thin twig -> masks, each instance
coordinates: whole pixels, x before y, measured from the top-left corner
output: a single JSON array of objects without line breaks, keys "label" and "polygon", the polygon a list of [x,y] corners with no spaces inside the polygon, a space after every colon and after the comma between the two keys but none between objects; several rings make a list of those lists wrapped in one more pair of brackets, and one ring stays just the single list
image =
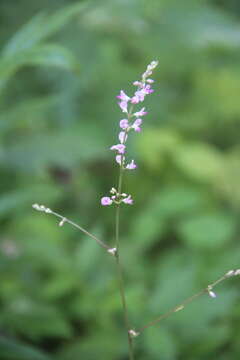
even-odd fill
[{"label": "thin twig", "polygon": [[206,293],[208,293],[210,297],[214,298],[217,296],[216,295],[212,290],[215,286],[224,280],[228,278],[236,275],[240,275],[240,269],[236,269],[238,270],[231,270],[229,271],[223,276],[214,282],[210,284],[205,288],[201,290],[201,291],[186,299],[181,303],[176,306],[165,313],[161,315],[152,321],[148,323],[139,329],[137,330],[133,330],[135,334],[135,338],[137,336],[147,328],[154,325],[158,323],[162,320],[167,318],[174,313],[180,311],[184,309],[186,305],[190,303],[197,298]]},{"label": "thin twig", "polygon": [[65,223],[68,223],[93,239],[102,247],[108,250],[109,253],[113,253],[110,251],[114,249],[112,249],[105,243],[94,235],[89,232],[83,228],[79,225],[65,217],[55,212],[48,208],[43,205],[34,204],[33,207],[36,210],[44,212],[50,214],[52,214],[61,219],[59,226],[61,226]]}]

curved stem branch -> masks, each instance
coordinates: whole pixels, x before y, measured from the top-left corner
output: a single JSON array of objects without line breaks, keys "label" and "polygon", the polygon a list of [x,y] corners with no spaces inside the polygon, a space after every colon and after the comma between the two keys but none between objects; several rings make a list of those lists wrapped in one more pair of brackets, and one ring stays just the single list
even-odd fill
[{"label": "curved stem branch", "polygon": [[152,326],[158,323],[162,320],[167,318],[174,313],[184,309],[186,305],[190,303],[197,298],[206,293],[207,293],[212,297],[216,297],[216,295],[212,290],[215,286],[224,280],[235,275],[239,275],[240,274],[240,269],[236,270],[231,270],[214,282],[210,284],[199,292],[184,300],[184,301],[168,311],[145,325],[137,330],[136,329],[137,336],[147,328]]},{"label": "curved stem branch", "polygon": [[94,240],[102,247],[108,250],[110,250],[110,247],[104,242],[92,234],[76,223],[63,216],[58,213],[55,212],[48,208],[43,205],[34,204],[33,207],[36,210],[41,211],[46,213],[55,215],[57,217],[61,220],[59,224],[61,227],[64,223],[68,223],[82,232],[86,235],[90,237]]}]

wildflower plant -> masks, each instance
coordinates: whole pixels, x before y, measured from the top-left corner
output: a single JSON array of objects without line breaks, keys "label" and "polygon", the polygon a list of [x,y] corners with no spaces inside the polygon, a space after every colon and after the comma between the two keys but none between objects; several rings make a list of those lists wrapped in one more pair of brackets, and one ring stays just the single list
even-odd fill
[{"label": "wildflower plant", "polygon": [[154,92],[151,85],[155,82],[151,77],[153,71],[158,65],[158,61],[152,61],[147,67],[146,71],[142,75],[140,80],[132,82],[136,89],[132,97],[128,96],[122,89],[117,97],[119,106],[125,117],[119,121],[119,127],[118,142],[109,148],[115,152],[115,160],[119,167],[119,174],[116,187],[111,188],[108,195],[102,197],[100,201],[102,206],[115,206],[115,243],[114,247],[110,247],[107,243],[86,230],[81,226],[56,212],[43,205],[34,204],[33,209],[53,215],[60,219],[59,226],[63,226],[66,223],[68,223],[93,239],[108,253],[115,259],[116,264],[118,284],[123,311],[123,315],[128,342],[129,354],[129,360],[135,360],[133,343],[134,339],[140,335],[145,329],[158,323],[176,312],[183,310],[186,305],[202,295],[207,294],[213,299],[217,296],[213,289],[217,284],[226,279],[240,274],[240,269],[235,270],[231,270],[214,282],[209,284],[199,292],[188,298],[165,313],[139,328],[133,327],[130,321],[129,311],[125,294],[124,280],[120,254],[120,210],[123,205],[133,205],[134,201],[131,195],[122,191],[123,180],[124,174],[130,170],[135,170],[137,167],[135,160],[127,158],[127,141],[131,133],[142,131],[143,117],[148,114],[142,104],[146,96]]}]

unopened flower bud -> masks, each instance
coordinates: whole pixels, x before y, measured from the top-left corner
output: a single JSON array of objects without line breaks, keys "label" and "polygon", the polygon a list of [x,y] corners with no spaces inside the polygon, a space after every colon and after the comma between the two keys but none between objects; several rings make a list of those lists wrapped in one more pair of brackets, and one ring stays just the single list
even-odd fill
[{"label": "unopened flower bud", "polygon": [[175,312],[176,312],[180,311],[184,309],[184,305],[181,305],[177,307],[174,311]]},{"label": "unopened flower bud", "polygon": [[208,289],[208,293],[210,297],[215,298],[218,296],[212,291],[212,286],[209,285],[207,291]]},{"label": "unopened flower bud", "polygon": [[225,276],[230,277],[234,275],[235,275],[235,271],[233,270],[228,271],[225,275]]},{"label": "unopened flower bud", "polygon": [[133,337],[137,337],[139,334],[139,333],[132,329],[127,332]]},{"label": "unopened flower bud", "polygon": [[113,248],[111,248],[107,250],[111,255],[115,256],[117,251],[117,248],[115,247]]},{"label": "unopened flower bud", "polygon": [[66,221],[66,218],[61,218],[63,219],[59,222],[59,226],[62,227]]}]

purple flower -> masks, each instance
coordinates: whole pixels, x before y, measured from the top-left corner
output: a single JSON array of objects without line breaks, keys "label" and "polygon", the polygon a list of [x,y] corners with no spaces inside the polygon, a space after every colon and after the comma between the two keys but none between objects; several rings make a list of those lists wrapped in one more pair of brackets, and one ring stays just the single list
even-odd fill
[{"label": "purple flower", "polygon": [[139,117],[146,115],[148,113],[145,111],[145,107],[144,107],[138,112],[134,113],[134,116]]},{"label": "purple flower", "polygon": [[127,106],[128,108],[128,102],[126,101],[122,101],[118,103],[118,104],[122,110],[122,112],[123,112],[127,113],[128,111]]},{"label": "purple flower", "polygon": [[116,159],[116,161],[120,166],[123,161],[124,163],[125,157],[121,155],[117,155],[115,159]]},{"label": "purple flower", "polygon": [[141,131],[141,127],[140,126],[142,123],[142,119],[138,118],[138,120],[137,118],[131,127],[137,132],[140,132]]},{"label": "purple flower", "polygon": [[128,128],[129,124],[127,119],[123,119],[121,120],[120,120],[119,124],[120,128],[122,128],[124,130]]},{"label": "purple flower", "polygon": [[120,93],[121,94],[116,97],[122,101],[118,103],[123,112],[127,112],[126,113],[128,112],[127,108],[128,106],[128,102],[130,99],[131,98],[127,96],[123,90],[121,90]]},{"label": "purple flower", "polygon": [[123,144],[127,139],[127,134],[123,131],[122,130],[119,134],[119,137],[118,135],[120,143]]},{"label": "purple flower", "polygon": [[133,84],[135,86],[141,86],[142,83],[139,81],[134,81]]},{"label": "purple flower", "polygon": [[[146,95],[150,94],[154,91],[151,87],[151,84],[155,81],[148,77],[152,74],[152,70],[157,66],[157,61],[152,61],[147,67],[146,71],[143,73],[140,81],[134,81],[132,85],[136,86],[134,95],[130,98],[122,89],[117,97],[119,100],[118,104],[123,112],[127,114],[122,117],[127,117],[119,121],[120,131],[118,135],[119,143],[110,147],[111,150],[115,150],[117,152],[115,158],[116,162],[120,165],[120,177],[124,169],[133,170],[137,168],[137,166],[134,160],[131,160],[130,163],[126,164],[125,154],[126,150],[126,141],[128,136],[128,132],[132,129],[137,132],[141,132],[142,116],[147,114],[144,107],[134,113],[132,112],[134,105],[144,101]],[[105,206],[110,205],[113,203],[118,204],[122,202],[126,204],[133,205],[133,200],[131,196],[124,193],[118,194],[116,189],[112,188],[110,192],[110,197],[103,197],[101,200],[101,204]],[[128,111],[128,104],[132,102],[132,106],[131,103]]]},{"label": "purple flower", "polygon": [[117,150],[119,154],[124,154],[126,146],[123,144],[116,144],[118,145],[114,145],[109,149],[113,150]]},{"label": "purple flower", "polygon": [[107,206],[112,204],[113,201],[112,201],[110,197],[102,197],[101,199],[101,203],[103,206]]},{"label": "purple flower", "polygon": [[136,91],[134,95],[131,100],[132,105],[133,104],[136,104],[140,102],[143,102],[146,95],[150,94],[155,91],[152,89],[150,84],[146,85],[145,84],[141,84],[141,89]]},{"label": "purple flower", "polygon": [[154,91],[151,87],[151,85],[146,85],[142,90],[142,92],[146,95],[153,93]]},{"label": "purple flower", "polygon": [[122,203],[123,202],[126,204],[132,205],[133,203],[133,198],[132,200],[131,195],[128,195],[126,198],[122,199]]},{"label": "purple flower", "polygon": [[137,166],[134,161],[133,159],[126,167],[126,169],[132,170],[136,168]]},{"label": "purple flower", "polygon": [[131,98],[127,96],[123,90],[121,90],[120,93],[120,95],[116,96],[117,98],[123,101],[128,102],[130,99]]},{"label": "purple flower", "polygon": [[146,94],[144,90],[145,89],[140,89],[142,90],[137,90],[131,100],[131,102],[132,104],[136,104],[140,102],[143,102]]}]

